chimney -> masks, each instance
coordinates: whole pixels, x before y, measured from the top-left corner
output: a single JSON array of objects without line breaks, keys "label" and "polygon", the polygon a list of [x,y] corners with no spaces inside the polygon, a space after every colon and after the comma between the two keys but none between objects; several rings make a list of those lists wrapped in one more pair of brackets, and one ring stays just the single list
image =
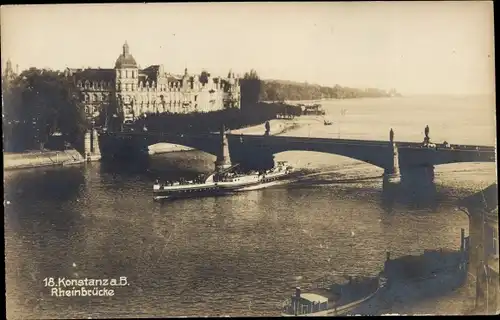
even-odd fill
[{"label": "chimney", "polygon": [[295,297],[298,298],[300,298],[301,294],[301,290],[300,287],[296,287],[295,293]]}]

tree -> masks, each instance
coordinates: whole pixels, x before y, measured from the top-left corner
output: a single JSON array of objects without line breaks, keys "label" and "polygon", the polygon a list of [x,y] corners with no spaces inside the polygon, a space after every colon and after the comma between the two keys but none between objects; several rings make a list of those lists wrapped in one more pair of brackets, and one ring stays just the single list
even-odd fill
[{"label": "tree", "polygon": [[205,84],[209,83],[208,82],[208,78],[210,77],[210,74],[206,71],[205,70],[201,72],[199,79],[200,83]]},{"label": "tree", "polygon": [[59,132],[64,136],[64,140],[74,145],[80,143],[87,128],[87,124],[84,109],[81,103],[78,91],[70,79],[65,77],[64,74],[56,71],[32,68],[21,73],[18,78],[10,84],[5,93],[5,120],[12,125],[11,135],[5,138],[22,150],[37,147],[42,148],[52,133]]},{"label": "tree", "polygon": [[252,69],[251,71],[245,74],[241,82],[241,99],[242,107],[248,107],[253,105],[258,104],[261,91],[261,81],[256,71]]}]

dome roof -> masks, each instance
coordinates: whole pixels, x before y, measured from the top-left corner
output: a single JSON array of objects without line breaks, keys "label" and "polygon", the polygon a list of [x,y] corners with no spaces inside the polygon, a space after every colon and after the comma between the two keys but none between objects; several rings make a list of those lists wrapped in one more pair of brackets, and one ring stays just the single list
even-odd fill
[{"label": "dome roof", "polygon": [[137,68],[137,64],[134,58],[129,52],[129,48],[127,42],[123,45],[123,50],[122,54],[118,57],[115,64],[115,68]]}]

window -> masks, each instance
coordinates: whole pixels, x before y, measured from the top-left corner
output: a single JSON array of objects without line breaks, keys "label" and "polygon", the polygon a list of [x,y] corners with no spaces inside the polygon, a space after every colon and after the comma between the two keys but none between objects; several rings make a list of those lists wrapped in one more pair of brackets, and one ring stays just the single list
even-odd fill
[{"label": "window", "polygon": [[492,249],[493,254],[495,257],[499,257],[499,253],[498,238],[498,230],[493,229],[492,241],[493,243],[493,251]]}]

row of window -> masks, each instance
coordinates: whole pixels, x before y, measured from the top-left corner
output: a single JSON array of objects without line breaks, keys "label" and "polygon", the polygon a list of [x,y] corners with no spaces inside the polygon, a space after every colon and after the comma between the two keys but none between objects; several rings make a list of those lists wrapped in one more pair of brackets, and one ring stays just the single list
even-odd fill
[{"label": "row of window", "polygon": [[[147,89],[152,88],[158,91],[179,91],[178,88],[184,88],[194,90],[198,90],[202,88],[206,87],[206,84],[196,85],[196,86],[192,83],[183,86],[181,82],[170,82],[167,84],[161,84],[157,85],[154,81],[150,85],[147,81],[145,87],[142,81],[138,83],[123,83],[117,82],[116,88],[125,91],[134,91],[139,89],[137,88],[145,88]],[[94,90],[107,90],[112,88],[112,82],[97,81],[93,82],[86,80],[85,82],[79,81],[77,83],[77,87],[81,89]],[[227,91],[233,89],[237,89],[237,87],[232,87],[229,85],[219,85],[218,83],[214,83],[210,87],[213,89],[217,90],[221,89]]]},{"label": "row of window", "polygon": [[[177,111],[181,111],[187,112],[197,110],[201,106],[197,103],[188,103],[181,101],[173,101],[172,103],[156,104],[140,104],[135,106],[130,106],[125,109],[131,113],[135,113],[142,114],[149,111],[154,112],[164,112],[169,111],[173,112]],[[85,110],[87,114],[91,114],[99,111],[99,108],[91,105],[86,105]],[[213,104],[207,104],[203,110],[207,109],[213,110],[215,105]],[[206,108],[207,105],[210,108]]]},{"label": "row of window", "polygon": [[[133,101],[136,103],[171,103],[175,101],[181,101],[181,100],[189,102],[190,101],[199,101],[199,95],[184,95],[178,94],[176,95],[169,95],[165,96],[163,95],[150,97],[148,96],[137,95],[134,100],[131,96],[124,95],[123,100],[127,102],[129,101]],[[220,100],[222,100],[222,96],[211,96],[206,97],[210,102]]]},{"label": "row of window", "polygon": [[138,71],[136,70],[119,70],[118,68],[117,73],[117,77],[120,78],[129,78],[130,75],[130,78],[137,78],[138,76]]},{"label": "row of window", "polygon": [[[140,113],[144,112],[148,110],[151,110],[155,112],[158,111],[164,111],[176,109],[192,109],[192,108],[196,109],[200,107],[201,106],[197,103],[188,103],[177,101],[171,104],[166,104],[160,105],[162,104],[155,105],[157,104],[149,105],[141,105],[143,104],[133,107],[133,106],[128,108],[132,113],[132,109],[133,110]],[[208,109],[213,109],[213,108],[215,104],[207,104],[204,106],[209,106],[210,108]]]},{"label": "row of window", "polygon": [[[182,98],[178,96],[174,97],[164,96],[162,95],[158,97],[151,97],[151,100],[149,97],[137,96],[135,100],[139,103],[153,103],[151,104],[160,103],[165,103],[169,104],[176,103],[176,100],[180,102]],[[106,94],[83,94],[83,100],[86,102],[93,102],[110,101],[111,94],[104,93]],[[189,96],[183,100],[192,101],[198,101],[198,94],[193,96]],[[124,96],[123,99],[128,103],[132,98],[128,96]],[[209,99],[210,102],[214,102],[217,100],[216,97]],[[168,98],[168,101],[165,99]]]},{"label": "row of window", "polygon": [[108,94],[101,95],[93,94],[91,95],[83,95],[84,97],[84,101],[87,102],[96,102],[105,101],[109,101],[111,96]]},{"label": "row of window", "polygon": [[78,88],[100,90],[106,89],[106,90],[111,88],[112,86],[112,82],[106,82],[102,81],[98,82],[99,81],[93,82],[91,82],[87,80],[83,84],[81,80],[77,82],[77,86]]},{"label": "row of window", "polygon": [[[124,91],[165,91],[163,92],[170,91],[181,91],[181,89],[188,90],[199,90],[207,86],[204,84],[200,86],[192,86],[194,85],[186,86],[182,86],[177,82],[170,82],[167,84],[161,84],[157,85],[153,82],[151,86],[147,82],[145,87],[141,81],[138,86],[136,83],[117,83],[117,89]],[[214,85],[210,88],[213,90],[218,90],[221,88],[217,85]],[[229,88],[224,88],[225,91],[229,90]]]}]

